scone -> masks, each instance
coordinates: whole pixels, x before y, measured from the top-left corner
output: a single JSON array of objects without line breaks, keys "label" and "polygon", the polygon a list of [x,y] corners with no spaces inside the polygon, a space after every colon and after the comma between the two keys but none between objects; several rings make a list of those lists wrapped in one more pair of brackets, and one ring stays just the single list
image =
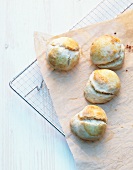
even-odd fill
[{"label": "scone", "polygon": [[89,79],[84,90],[84,95],[86,99],[87,100],[92,103],[105,103],[111,100],[118,92],[120,88],[120,80],[116,73],[113,71],[106,69],[99,69],[101,70],[97,70],[93,71],[89,78]]},{"label": "scone", "polygon": [[90,51],[90,55],[92,62],[100,68],[105,68],[114,70],[119,69],[122,67],[124,61],[125,53],[125,49],[124,45],[119,41],[121,40],[113,36],[109,35],[104,35],[98,38],[92,43]]},{"label": "scone", "polygon": [[47,59],[49,63],[54,69],[58,70],[62,70],[66,71],[70,70],[78,63],[80,55],[80,50],[79,46],[77,42],[71,38],[65,37],[61,37],[56,39],[55,39],[48,43],[47,48],[47,53],[46,51],[47,57]]},{"label": "scone", "polygon": [[107,118],[106,114],[103,109],[97,106],[93,105],[88,105],[81,111],[72,118],[70,122],[70,126],[73,133],[77,135],[78,137],[84,140],[90,140],[92,141],[97,140],[102,137],[106,129],[107,123]]}]

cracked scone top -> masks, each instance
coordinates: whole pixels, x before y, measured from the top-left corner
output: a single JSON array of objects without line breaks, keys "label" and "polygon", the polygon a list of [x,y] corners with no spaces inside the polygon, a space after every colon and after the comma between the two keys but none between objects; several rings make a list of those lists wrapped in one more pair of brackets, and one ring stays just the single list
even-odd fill
[{"label": "cracked scone top", "polygon": [[70,122],[70,126],[73,133],[75,134],[80,138],[86,140],[97,140],[102,137],[106,129],[107,123],[107,117],[105,111],[101,108],[95,105],[88,105],[81,111],[72,118]]},{"label": "cracked scone top", "polygon": [[67,71],[70,70],[78,63],[80,55],[79,46],[77,42],[71,38],[67,37],[61,37],[56,39],[55,39],[49,42],[47,46],[47,59],[49,63],[54,69]]},{"label": "cracked scone top", "polygon": [[125,54],[125,50],[124,46],[117,37],[116,37],[109,35],[103,35],[98,38],[92,43],[90,51],[90,55],[92,62],[98,66],[100,68],[106,68],[114,70],[119,69],[122,67],[124,60]]},{"label": "cracked scone top", "polygon": [[121,85],[120,84],[120,80],[116,73],[114,71],[106,69],[99,69],[101,70],[97,70],[93,71],[89,78],[89,79],[84,90],[84,95],[87,100],[92,103],[105,103],[109,101],[117,94],[119,90]]}]

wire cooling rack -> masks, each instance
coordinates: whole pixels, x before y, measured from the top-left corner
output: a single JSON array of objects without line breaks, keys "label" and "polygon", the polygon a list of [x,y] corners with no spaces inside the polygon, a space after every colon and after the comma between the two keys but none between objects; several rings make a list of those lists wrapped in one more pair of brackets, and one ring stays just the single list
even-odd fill
[{"label": "wire cooling rack", "polygon": [[[37,60],[36,60],[28,66],[9,83],[10,87],[24,100],[34,109],[44,118],[54,127],[63,135],[64,135],[53,106],[49,91],[43,79],[38,65]],[[71,30],[81,28],[91,24],[104,21],[115,18],[116,17],[121,13],[122,13],[128,9],[131,8],[133,9],[133,0],[105,0],[100,3],[82,19],[75,25],[69,30]]]}]

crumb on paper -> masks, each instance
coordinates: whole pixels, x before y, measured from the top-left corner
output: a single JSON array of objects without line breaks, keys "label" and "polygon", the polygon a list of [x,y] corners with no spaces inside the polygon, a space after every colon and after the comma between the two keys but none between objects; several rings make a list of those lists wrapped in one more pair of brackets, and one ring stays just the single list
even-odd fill
[{"label": "crumb on paper", "polygon": [[71,100],[75,100],[79,98],[77,98],[68,98]]}]

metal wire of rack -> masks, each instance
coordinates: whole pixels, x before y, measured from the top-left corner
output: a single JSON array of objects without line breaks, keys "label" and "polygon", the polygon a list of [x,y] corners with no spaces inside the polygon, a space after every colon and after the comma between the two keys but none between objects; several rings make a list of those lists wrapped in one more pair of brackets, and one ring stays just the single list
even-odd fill
[{"label": "metal wire of rack", "polygon": [[76,29],[78,29],[84,27],[88,25],[93,24],[100,22],[101,22],[115,18],[120,14],[127,10],[127,9],[132,8],[133,2],[133,0],[104,0],[100,3],[92,10],[83,18],[75,25],[71,28],[71,30]]},{"label": "metal wire of rack", "polygon": [[[64,136],[65,136],[63,131],[58,120],[49,92],[44,80],[43,79],[36,59],[34,62],[33,62],[14,78],[9,84],[12,89],[24,100],[34,109]],[[128,9],[133,9],[133,0],[103,0],[102,2],[98,4],[98,5],[76,24],[69,30],[72,30],[84,27],[88,25],[108,20],[112,19],[116,17],[121,13],[122,13]]]}]

